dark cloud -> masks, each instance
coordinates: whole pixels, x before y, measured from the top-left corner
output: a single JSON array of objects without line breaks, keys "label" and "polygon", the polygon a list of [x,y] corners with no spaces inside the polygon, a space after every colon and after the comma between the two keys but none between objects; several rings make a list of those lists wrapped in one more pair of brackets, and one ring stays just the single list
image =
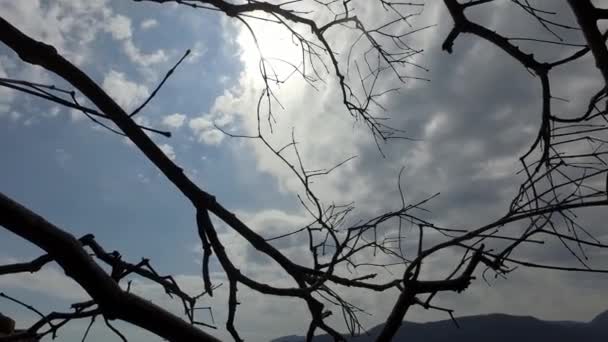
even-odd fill
[{"label": "dark cloud", "polygon": [[[461,35],[455,42],[453,55],[441,50],[441,43],[453,25],[444,10],[439,8],[439,15],[433,7],[439,4],[429,4],[429,16],[421,20],[436,20],[438,26],[422,34],[418,41],[426,50],[419,62],[430,69],[430,82],[412,81],[397,95],[389,96],[385,104],[392,126],[404,130],[407,136],[420,141],[397,141],[381,146],[388,158],[383,158],[375,145],[361,135],[356,145],[357,159],[341,170],[329,181],[334,193],[353,194],[358,205],[352,221],[401,206],[396,185],[400,167],[405,167],[402,183],[408,203],[415,202],[437,192],[442,194],[427,205],[432,212],[423,216],[442,225],[460,228],[473,228],[495,220],[505,214],[523,178],[515,173],[521,168],[518,159],[535,139],[540,123],[540,85],[538,80],[508,55],[491,44],[470,35]],[[562,309],[551,305],[551,298],[555,298],[566,292],[576,292],[576,276],[562,273],[535,271],[522,271],[489,290],[481,280],[464,296],[450,296],[444,301],[466,313],[500,311],[523,314],[528,310],[545,317],[576,318],[575,314],[591,317],[598,312],[600,304],[590,305],[590,301],[575,299],[565,304],[573,315],[565,316]],[[581,111],[585,97],[598,81],[591,62],[587,60],[554,71],[555,92],[571,99],[569,103],[555,103],[556,111]],[[519,8],[487,5],[471,17],[511,37],[538,36],[547,39],[548,32]],[[576,259],[558,243],[548,243],[544,245],[530,244],[514,255],[532,261],[553,264],[576,264]],[[597,210],[583,213],[585,223],[595,235],[601,236],[603,216]],[[431,275],[437,276],[453,266],[458,253],[430,262],[428,268],[435,268]],[[565,54],[563,49],[535,45],[536,56],[553,60]],[[520,223],[504,227],[502,234],[513,237],[522,229]],[[542,290],[546,300],[541,300],[535,309],[525,305]],[[336,139],[326,148],[339,149],[345,143],[340,132],[336,132]],[[601,266],[607,255],[596,250],[587,252]],[[579,32],[559,32],[572,41],[581,41]],[[554,290],[533,284],[546,284],[563,280],[563,285]],[[597,296],[603,291],[606,281],[588,290]],[[560,13],[568,10],[565,2],[550,4]],[[367,303],[379,313],[389,309],[377,303]],[[556,20],[572,23],[572,16],[557,16]],[[379,88],[390,88],[400,84],[389,80]],[[380,301],[389,306],[395,298],[389,295]],[[317,136],[311,131],[307,144],[314,144]],[[307,156],[314,161],[325,160],[312,152]],[[385,234],[389,236],[396,225],[387,224]],[[510,304],[510,296],[518,296],[517,304]],[[404,245],[410,248],[416,247],[414,239]],[[490,292],[494,293],[490,302],[483,299]],[[598,279],[602,277],[585,275],[584,278]],[[352,191],[358,184],[362,184],[358,191]],[[344,196],[343,203],[351,199]],[[277,172],[279,179],[285,176]]]},{"label": "dark cloud", "polygon": [[[358,209],[351,217],[352,222],[401,206],[396,180],[400,170],[404,166],[402,184],[407,202],[416,202],[438,192],[442,194],[429,203],[424,217],[446,227],[471,228],[492,221],[505,213],[523,177],[514,174],[520,167],[517,159],[535,138],[540,120],[540,88],[537,79],[498,48],[473,36],[463,35],[456,40],[453,55],[441,50],[441,43],[453,25],[439,1],[429,3],[419,25],[430,23],[438,25],[415,36],[414,43],[426,50],[417,61],[430,69],[428,74],[411,68],[411,75],[429,77],[431,82],[409,81],[404,85],[388,78],[378,88],[404,87],[399,93],[384,98],[392,127],[401,129],[415,141],[394,141],[381,146],[387,158],[383,158],[366,130],[354,124],[334,96],[336,89],[331,83],[319,92],[285,83],[279,96],[287,109],[277,117],[288,126],[294,123],[306,166],[312,168],[331,166],[354,153],[357,158],[314,186],[325,199],[345,203],[355,201]],[[309,222],[306,213],[295,208],[293,178],[274,157],[269,158],[248,142],[223,145],[213,150],[200,146],[183,155],[177,146],[197,144],[184,139],[173,144],[178,158],[193,166],[205,165],[200,178],[218,198],[229,203],[250,226],[265,237],[273,237],[296,229]],[[602,296],[608,284],[605,275],[517,270],[506,280],[492,279],[489,286],[480,279],[464,294],[446,294],[439,297],[439,304],[457,308],[460,315],[496,311],[561,319],[586,319],[608,307]],[[166,113],[153,106],[156,118],[177,111],[195,115],[211,112],[209,100],[224,93],[224,97],[216,102],[218,112],[242,112],[243,116],[252,116],[258,94],[253,88],[253,80],[259,81],[257,61],[243,60],[244,68],[239,89],[219,90],[217,81],[209,82],[196,67],[180,75],[163,90],[171,102]],[[158,237],[169,230],[178,243],[194,239],[192,212],[173,207],[187,205],[175,197],[155,188],[146,193],[153,205],[142,204],[137,212],[131,206],[142,201],[133,193],[104,207],[120,214],[114,218],[131,224],[119,233],[113,231],[106,234],[139,235],[138,226],[148,226]],[[239,320],[245,336],[260,340],[292,332],[295,326],[305,328],[306,313],[302,309],[290,316],[295,302],[278,301],[242,290]],[[584,96],[598,87],[596,72],[590,60],[586,59],[554,72],[555,93],[572,101],[555,103],[556,111],[573,114],[584,105]],[[240,240],[231,237],[231,231],[221,226],[221,237],[238,267],[257,280],[274,284],[288,284],[287,278],[268,258]],[[547,37],[547,32],[518,8],[501,4],[498,9],[486,4],[470,17],[512,36],[532,33]],[[576,261],[558,241],[541,245],[525,245],[512,256],[542,263],[576,265]],[[371,325],[382,321],[396,298],[396,292],[379,295],[340,289],[350,300],[367,308],[376,315],[362,318]],[[223,74],[236,74],[236,68],[225,61],[236,61],[236,56],[222,50],[243,43],[237,39],[225,43],[213,39],[203,45],[213,58],[209,68]],[[272,243],[296,261],[304,264],[309,261],[305,235],[298,234]],[[104,194],[130,188],[117,182],[124,169],[135,169],[134,165],[123,162],[132,151],[112,150],[113,163],[124,167],[108,172],[108,186],[99,186]],[[430,279],[442,276],[453,267],[460,251],[451,250],[431,257],[423,273]],[[580,210],[580,219],[598,239],[608,235],[604,230],[605,214],[598,210]],[[209,25],[219,37],[221,24],[211,25],[187,11],[180,11],[181,23],[196,30],[184,30],[192,41]],[[595,266],[602,267],[608,253],[590,247],[587,252]],[[157,47],[150,44],[171,38],[171,31],[142,39],[154,52]],[[443,317],[440,313],[415,311],[407,318],[419,320]],[[403,244],[410,256],[416,248],[416,231],[408,231],[409,240]],[[564,50],[542,46],[536,56],[553,57]],[[160,255],[167,258],[163,263],[187,271],[180,260],[169,260],[173,250]],[[515,223],[502,229],[504,235],[514,235],[523,228]],[[394,234],[397,224],[388,222],[380,234],[386,236]],[[161,250],[169,239],[165,237],[151,244],[150,249]],[[86,169],[87,181],[97,172],[92,161]],[[108,71],[97,65],[94,72],[99,80]],[[561,14],[566,1],[549,3]],[[276,316],[281,325],[268,331],[263,328],[273,325],[273,317],[259,316]],[[172,17],[168,10],[159,18],[160,26]],[[154,170],[146,168],[145,176],[156,181]],[[439,236],[429,235],[426,245],[440,240]],[[565,32],[573,41],[581,41],[575,32]],[[399,269],[393,274],[383,273],[380,280],[399,275]],[[172,48],[182,51],[186,45],[176,43]],[[167,208],[179,217],[163,215]],[[341,327],[339,314],[334,316],[336,326]],[[95,225],[101,232],[109,222]],[[0,58],[7,73],[13,70]],[[15,137],[6,134],[5,146]],[[75,147],[74,156],[74,163],[81,153]],[[66,140],[65,145],[86,146]],[[28,175],[37,165],[30,161]],[[219,271],[219,265],[214,261],[212,271]],[[91,218],[87,217],[74,221],[80,224]],[[201,161],[198,150],[205,154],[205,162]],[[138,15],[133,18],[134,23],[144,19]],[[183,85],[193,91],[184,93]],[[71,197],[71,203],[83,202]],[[11,177],[21,171],[13,169]],[[255,67],[248,71],[247,62]],[[234,27],[223,27],[234,33]],[[121,238],[126,247],[130,241]],[[382,12],[369,12],[380,17]]]}]

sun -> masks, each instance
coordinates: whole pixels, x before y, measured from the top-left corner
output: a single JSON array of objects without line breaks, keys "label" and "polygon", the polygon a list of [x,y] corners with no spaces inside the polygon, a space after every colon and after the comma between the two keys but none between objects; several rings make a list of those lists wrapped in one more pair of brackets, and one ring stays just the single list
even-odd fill
[{"label": "sun", "polygon": [[[290,31],[282,24],[263,20],[249,19],[247,25],[239,24],[239,33],[237,37],[237,42],[240,47],[240,56],[244,69],[260,73],[265,72],[270,79],[284,81],[291,75],[310,72],[310,62],[307,51],[307,46],[302,44],[297,35],[300,35],[311,41],[315,39],[305,32],[304,27],[293,26],[294,31]],[[255,35],[251,33],[255,31]]]}]

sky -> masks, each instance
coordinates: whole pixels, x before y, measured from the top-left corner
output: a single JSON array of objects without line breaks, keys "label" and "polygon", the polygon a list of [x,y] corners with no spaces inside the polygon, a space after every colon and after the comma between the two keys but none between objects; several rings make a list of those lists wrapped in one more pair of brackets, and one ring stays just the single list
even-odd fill
[{"label": "sky", "polygon": [[[452,55],[441,50],[441,44],[453,25],[440,1],[430,1],[413,21],[414,27],[434,26],[410,36],[410,43],[423,51],[414,61],[429,71],[411,66],[406,73],[431,81],[411,80],[403,84],[390,76],[380,81],[379,88],[401,90],[379,97],[391,125],[415,140],[395,140],[383,145],[380,153],[367,127],[354,120],[341,104],[337,82],[330,73],[312,87],[296,75],[273,89],[282,106],[274,105],[276,120],[268,139],[278,146],[289,142],[293,131],[304,163],[310,169],[330,167],[351,156],[357,157],[314,185],[314,189],[326,203],[356,203],[354,219],[369,217],[401,206],[396,178],[403,167],[402,184],[407,202],[416,202],[438,192],[442,194],[427,205],[434,223],[467,229],[492,221],[504,214],[520,183],[518,158],[534,139],[539,125],[540,91],[537,81],[522,67],[494,47],[470,36],[458,37]],[[189,48],[191,53],[137,119],[139,123],[172,132],[172,138],[150,135],[166,154],[184,169],[189,177],[263,236],[270,237],[289,232],[311,220],[296,198],[303,190],[291,172],[257,141],[227,137],[213,125],[235,134],[252,134],[256,128],[255,109],[263,83],[259,73],[259,52],[249,30],[217,12],[175,5],[112,0],[78,1],[0,0],[0,15],[31,37],[46,41],[92,77],[128,112],[145,100],[165,74]],[[200,272],[201,247],[197,236],[192,206],[130,142],[93,124],[81,113],[0,88],[0,191],[77,237],[91,232],[106,250],[119,250],[125,259],[134,262],[148,256],[159,273],[172,274],[190,294],[203,290]],[[440,295],[436,303],[454,309],[457,316],[496,312],[535,316],[542,319],[587,321],[608,308],[608,276],[519,269],[504,279],[477,280],[465,293]],[[258,295],[241,286],[236,325],[245,341],[266,341],[284,335],[305,333],[309,316],[300,301]],[[86,299],[86,294],[53,263],[38,273],[0,277],[0,291],[36,305],[42,311],[67,310],[71,302]],[[591,60],[587,58],[555,73],[555,93],[571,101],[555,104],[559,112],[577,112],[600,81]],[[265,283],[288,284],[288,277],[224,226],[218,225],[220,235],[235,263],[246,273]],[[249,20],[265,58],[274,58],[277,73],[286,75],[291,71],[280,59],[298,63],[299,52],[287,31],[271,23]],[[543,35],[537,24],[504,2],[490,9],[472,13],[473,18],[495,29],[515,36],[528,32]],[[68,87],[63,81],[40,68],[28,66],[6,47],[0,44],[0,76]],[[341,289],[345,297],[368,310],[361,318],[369,329],[385,319],[398,293],[379,294]],[[43,252],[7,231],[0,229],[0,263],[29,261]],[[577,265],[566,249],[550,244],[523,248],[518,256],[545,263]],[[201,304],[212,306],[218,329],[209,332],[227,341],[225,286]],[[133,291],[178,313],[179,305],[165,297],[161,289],[143,280],[134,280]],[[432,257],[424,271],[430,279],[443,276],[458,255],[448,252]],[[608,218],[598,210],[581,211],[581,220],[602,242],[608,239],[602,224]],[[285,254],[305,264],[305,236],[297,235],[276,244]],[[13,317],[22,328],[36,318],[23,308],[0,299],[0,311]],[[374,1],[360,1],[357,8],[364,22],[376,23],[387,15]],[[88,322],[73,322],[60,332],[59,340],[80,340]],[[330,40],[337,51],[347,51],[354,34],[336,28]],[[406,320],[424,321],[448,318],[442,312],[413,309]],[[132,342],[160,340],[126,324],[117,324]],[[101,324],[96,323],[88,341],[120,340]],[[588,250],[593,266],[607,265],[608,251]],[[530,46],[538,56],[550,58],[562,52],[547,46]],[[215,262],[211,273],[218,282],[225,278]],[[323,22],[332,16],[320,11],[310,15]],[[550,2],[560,14],[566,1]],[[330,321],[339,329],[345,329],[338,316]],[[208,323],[212,319],[202,311],[200,319]],[[573,24],[575,19],[564,14],[562,19]]]}]

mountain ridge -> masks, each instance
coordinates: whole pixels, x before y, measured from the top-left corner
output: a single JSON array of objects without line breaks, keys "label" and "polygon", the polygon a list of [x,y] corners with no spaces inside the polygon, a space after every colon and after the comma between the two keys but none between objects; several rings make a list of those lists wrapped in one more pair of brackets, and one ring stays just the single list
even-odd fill
[{"label": "mountain ridge", "polygon": [[[518,340],[540,342],[570,342],[577,340],[588,342],[600,342],[608,341],[608,310],[599,314],[589,322],[569,321],[546,321],[530,316],[521,316],[496,313],[481,315],[466,316],[455,318],[461,328],[456,327],[452,320],[443,320],[431,322],[420,323],[404,321],[393,341],[423,342],[484,342],[488,341],[499,342],[512,342]],[[354,337],[347,336],[347,341],[358,342],[372,342],[382,329],[383,323],[370,329],[367,334]],[[281,337],[270,342],[304,342],[306,337],[291,335]],[[314,337],[313,342],[330,342],[334,340],[327,335],[320,335]]]}]

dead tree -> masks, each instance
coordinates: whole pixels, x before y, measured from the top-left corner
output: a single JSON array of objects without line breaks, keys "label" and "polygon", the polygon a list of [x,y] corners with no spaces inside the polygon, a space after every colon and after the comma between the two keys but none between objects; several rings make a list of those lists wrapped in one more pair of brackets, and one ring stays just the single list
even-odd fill
[{"label": "dead tree", "polygon": [[[525,1],[510,1],[548,31],[556,39],[550,40],[532,37],[509,38],[467,18],[467,11],[478,6],[492,6],[493,0],[466,1],[443,0],[455,25],[442,46],[451,53],[460,34],[471,34],[490,43],[515,59],[534,75],[542,87],[540,123],[537,137],[521,160],[525,180],[505,215],[482,226],[464,230],[439,226],[418,214],[434,197],[407,204],[404,199],[397,210],[381,213],[362,222],[347,224],[345,218],[356,209],[352,204],[327,204],[310,189],[311,180],[329,174],[333,169],[311,171],[303,167],[295,138],[285,146],[272,146],[261,127],[267,119],[271,122],[274,99],[272,84],[281,80],[261,50],[260,71],[265,84],[257,110],[258,132],[253,135],[227,134],[235,138],[257,139],[287,165],[305,190],[300,201],[310,215],[312,223],[278,238],[301,232],[307,233],[312,267],[297,264],[188,177],[150,138],[145,131],[167,136],[171,134],[137,124],[133,119],[157,93],[181,62],[175,65],[147,100],[133,112],[127,113],[82,70],[63,56],[52,46],[27,36],[11,23],[11,18],[0,17],[0,41],[27,63],[39,66],[67,81],[74,90],[17,79],[0,79],[0,85],[80,111],[97,123],[129,139],[195,208],[197,228],[203,250],[202,274],[203,292],[195,296],[183,292],[171,277],[158,275],[147,259],[135,264],[123,261],[119,252],[107,252],[90,234],[78,239],[10,198],[0,194],[0,225],[47,252],[31,262],[0,266],[0,275],[37,271],[54,261],[89,294],[90,300],[72,305],[73,311],[44,314],[18,299],[2,293],[3,298],[24,305],[39,314],[40,320],[26,330],[0,340],[52,336],[69,320],[102,317],[109,328],[125,339],[109,322],[116,319],[131,323],[171,341],[216,341],[194,317],[195,304],[202,295],[212,295],[216,285],[208,272],[210,259],[215,255],[227,277],[229,290],[227,329],[236,341],[242,340],[235,325],[238,304],[237,287],[245,286],[263,295],[296,297],[308,308],[311,317],[307,337],[310,342],[318,328],[338,341],[345,340],[344,336],[326,323],[329,305],[340,307],[351,335],[361,331],[357,316],[360,309],[344,300],[336,287],[346,286],[363,291],[399,290],[399,295],[377,341],[391,341],[409,308],[416,305],[453,314],[450,309],[433,306],[432,299],[442,291],[465,291],[480,268],[505,276],[515,265],[571,271],[607,272],[586,266],[584,247],[607,247],[594,238],[577,222],[576,210],[588,207],[607,206],[605,148],[608,66],[607,33],[600,30],[597,22],[608,18],[608,9],[597,8],[588,0],[568,0],[569,7],[578,20],[575,26],[553,20],[555,14]],[[421,51],[409,45],[406,38],[425,27],[410,26],[410,21],[421,9],[423,4],[383,0],[373,2],[386,10],[386,20],[380,24],[362,22],[357,15],[354,1],[309,1],[314,10],[332,12],[333,19],[323,22],[301,7],[302,1],[275,3],[253,1],[231,2],[223,0],[148,0],[159,4],[174,3],[204,11],[212,10],[238,21],[248,28],[251,21],[263,20],[290,32],[301,48],[302,59],[293,71],[312,85],[329,73],[339,83],[344,110],[368,127],[381,153],[383,144],[392,139],[407,138],[399,128],[391,127],[375,112],[383,109],[377,97],[393,90],[376,89],[377,80],[383,77],[394,77],[403,82],[420,79],[415,70],[425,70],[414,59]],[[552,112],[551,70],[591,54],[605,85],[589,97],[589,106],[581,113],[564,117]],[[224,223],[256,249],[272,259],[297,286],[281,287],[243,274],[227,253],[212,220],[212,216]],[[540,264],[510,256],[522,244],[551,238],[559,240],[582,264],[579,268]],[[166,292],[182,301],[185,315],[183,319],[121,288],[118,283],[131,275],[138,275],[160,284]],[[354,256],[372,251],[389,257],[402,267],[398,277],[386,282],[375,282],[376,273],[347,277],[336,274],[339,268],[355,267]],[[454,271],[444,279],[421,279],[421,270],[426,258],[445,249],[462,250],[462,258],[454,261]],[[395,242],[377,238],[377,231],[388,225],[398,226],[408,224],[417,229],[415,258],[407,258],[401,248],[403,236],[399,234]],[[557,44],[576,51],[556,61],[541,61],[517,45],[522,40],[545,44]],[[332,46],[328,37],[339,30],[351,30],[359,34],[350,51],[364,51],[363,55],[344,58]],[[561,39],[560,30],[581,31],[584,41],[579,47]],[[423,243],[429,232],[439,233],[444,238],[427,248]],[[504,234],[514,224],[526,226],[518,235]],[[85,96],[96,108],[81,106],[75,95]],[[295,162],[285,156],[287,149],[297,156]],[[99,264],[107,264],[112,270],[109,275]],[[307,33],[303,33],[296,28],[305,26]],[[496,247],[494,241],[508,242]]]}]

